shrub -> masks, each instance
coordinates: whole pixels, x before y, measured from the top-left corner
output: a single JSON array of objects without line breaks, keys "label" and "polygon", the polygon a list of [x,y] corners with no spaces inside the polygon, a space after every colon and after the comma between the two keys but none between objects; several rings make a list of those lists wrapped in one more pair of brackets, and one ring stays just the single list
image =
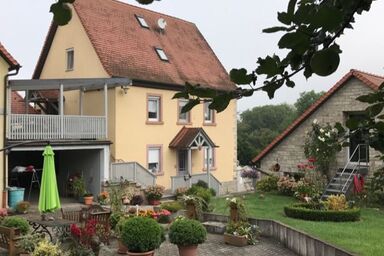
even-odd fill
[{"label": "shrub", "polygon": [[169,239],[171,243],[181,246],[197,245],[202,243],[206,240],[207,232],[204,226],[198,221],[184,218],[181,218],[174,221],[170,227],[169,235]]},{"label": "shrub", "polygon": [[12,216],[8,217],[5,217],[2,222],[1,225],[11,228],[18,228],[20,231],[22,235],[26,235],[28,232],[30,228],[28,221],[20,217]]},{"label": "shrub", "polygon": [[327,199],[327,200],[323,202],[324,205],[327,210],[334,211],[342,211],[348,209],[348,206],[347,201],[345,195],[341,194],[343,195],[330,195]]},{"label": "shrub", "polygon": [[40,234],[29,234],[22,237],[17,241],[16,246],[23,252],[28,253],[32,253],[35,249],[36,247],[43,238],[42,237]]},{"label": "shrub", "polygon": [[174,213],[182,209],[183,209],[183,207],[180,202],[176,201],[172,201],[174,202],[170,202],[162,203],[160,207],[162,208],[160,209],[164,209],[170,211],[172,213]]},{"label": "shrub", "polygon": [[159,247],[163,240],[163,230],[160,226],[154,219],[143,217],[134,217],[126,220],[123,224],[121,237],[124,244],[128,247],[130,252],[146,252],[151,251]]},{"label": "shrub", "polygon": [[209,209],[209,204],[213,195],[212,194],[210,190],[211,189],[206,189],[202,187],[198,186],[197,186],[194,184],[187,192],[186,194],[202,198],[205,202],[202,209],[204,211],[208,211]]},{"label": "shrub", "polygon": [[208,183],[202,180],[198,180],[198,181],[195,185],[203,188],[208,189]]},{"label": "shrub", "polygon": [[123,213],[121,212],[114,212],[110,215],[109,220],[109,222],[112,229],[115,229],[116,226],[120,220],[123,216]]},{"label": "shrub", "polygon": [[380,168],[374,172],[372,177],[368,180],[369,182],[368,186],[367,187],[367,200],[369,204],[377,205],[382,206],[384,205],[384,168]]},{"label": "shrub", "polygon": [[284,176],[278,179],[280,180],[277,183],[278,190],[281,194],[291,196],[293,195],[297,185],[297,183],[294,178]]},{"label": "shrub", "polygon": [[268,176],[264,177],[260,180],[257,182],[256,187],[258,191],[266,192],[275,191],[277,190],[277,183],[279,179],[278,177],[273,175],[274,176]]},{"label": "shrub", "polygon": [[142,205],[144,201],[144,199],[142,195],[134,195],[131,200],[130,203],[132,205]]},{"label": "shrub", "polygon": [[33,253],[32,252],[32,256],[59,256],[63,255],[63,253],[62,251],[59,247],[59,245],[55,244],[52,243],[47,240],[44,239],[38,243]]},{"label": "shrub", "polygon": [[285,215],[292,218],[315,221],[333,221],[337,222],[358,221],[360,218],[360,208],[349,209],[342,211],[338,211],[318,209],[322,207],[319,205],[315,205],[299,203],[300,204],[295,204],[291,206],[285,206],[284,211]]}]

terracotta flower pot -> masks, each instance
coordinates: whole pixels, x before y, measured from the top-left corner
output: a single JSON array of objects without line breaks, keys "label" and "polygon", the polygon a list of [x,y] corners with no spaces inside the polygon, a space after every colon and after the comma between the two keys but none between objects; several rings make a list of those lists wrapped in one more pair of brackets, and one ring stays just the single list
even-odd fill
[{"label": "terracotta flower pot", "polygon": [[152,199],[150,201],[149,199],[149,204],[152,205],[159,205],[160,204],[160,200]]},{"label": "terracotta flower pot", "polygon": [[87,205],[92,205],[93,203],[93,196],[86,196],[88,197],[84,197],[84,204]]},{"label": "terracotta flower pot", "polygon": [[237,236],[225,233],[224,234],[224,241],[227,245],[228,244],[236,246],[241,247],[248,245],[248,241],[247,237],[243,236]]},{"label": "terracotta flower pot", "polygon": [[129,252],[128,250],[127,254],[133,256],[153,256],[154,254],[154,250],[147,252],[136,253],[138,252],[134,253],[136,252]]},{"label": "terracotta flower pot", "polygon": [[197,247],[199,246],[195,245],[191,245],[189,246],[178,246],[179,251],[179,255],[182,256],[197,256]]},{"label": "terracotta flower pot", "polygon": [[128,250],[127,246],[119,239],[118,242],[118,254],[127,254]]}]

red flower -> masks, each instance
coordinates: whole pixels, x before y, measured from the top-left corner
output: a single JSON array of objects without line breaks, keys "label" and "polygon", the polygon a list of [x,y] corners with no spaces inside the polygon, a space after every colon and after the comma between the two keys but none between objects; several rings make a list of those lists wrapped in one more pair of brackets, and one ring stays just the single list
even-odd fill
[{"label": "red flower", "polygon": [[311,158],[308,158],[308,162],[313,163],[317,160],[313,157],[309,157]]},{"label": "red flower", "polygon": [[80,237],[81,235],[81,231],[79,227],[75,224],[71,224],[70,229],[71,234],[75,236],[76,237]]}]

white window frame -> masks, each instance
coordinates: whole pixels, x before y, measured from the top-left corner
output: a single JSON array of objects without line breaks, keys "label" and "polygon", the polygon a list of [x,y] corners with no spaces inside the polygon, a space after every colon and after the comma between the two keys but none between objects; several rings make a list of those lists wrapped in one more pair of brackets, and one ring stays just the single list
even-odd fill
[{"label": "white window frame", "polygon": [[169,59],[167,55],[163,49],[158,47],[155,47],[155,50],[157,54],[160,59],[161,60],[167,62],[169,62]]},{"label": "white window frame", "polygon": [[[161,122],[161,97],[159,96],[153,96],[151,95],[147,97],[147,120],[150,122]],[[150,109],[151,107],[150,102],[154,102],[152,101],[156,101],[156,112],[153,113],[156,113],[156,117],[150,117]]]},{"label": "white window frame", "polygon": [[136,18],[138,22],[141,27],[149,29],[150,28],[148,24],[143,16],[135,15]]},{"label": "white window frame", "polygon": [[[204,117],[204,123],[209,124],[213,124],[215,122],[214,117],[215,112],[214,111],[213,109],[209,109],[209,106],[210,102],[205,102],[203,106],[204,110],[204,114],[203,119]],[[209,118],[209,119],[206,118],[210,117]]]},{"label": "white window frame", "polygon": [[[149,146],[147,149],[147,166],[148,170],[154,174],[158,174],[162,173],[162,147],[160,146]],[[157,151],[157,156],[153,154],[156,154]],[[156,167],[152,166],[155,165],[156,165]]]},{"label": "white window frame", "polygon": [[[74,60],[75,62],[74,58],[75,56],[74,52],[74,48],[69,48],[67,49],[66,50],[66,71],[70,71],[74,70]],[[72,59],[70,59],[70,54],[72,55]]]},{"label": "white window frame", "polygon": [[[190,123],[190,111],[189,111],[185,113],[181,113],[182,108],[188,103],[188,100],[185,100],[181,99],[179,100],[178,101],[178,122],[181,123]],[[184,117],[186,118],[182,118],[182,115],[186,116]]]}]

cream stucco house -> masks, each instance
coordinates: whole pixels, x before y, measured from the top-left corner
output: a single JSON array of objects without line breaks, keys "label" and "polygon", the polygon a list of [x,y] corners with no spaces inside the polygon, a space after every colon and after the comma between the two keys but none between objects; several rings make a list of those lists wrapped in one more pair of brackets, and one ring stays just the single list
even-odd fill
[{"label": "cream stucco house", "polygon": [[[64,180],[68,175],[78,171],[85,172],[97,187],[103,180],[122,176],[150,184],[155,182],[173,190],[182,186],[187,186],[200,179],[205,180],[218,189],[220,184],[230,184],[233,179],[233,173],[236,166],[236,101],[232,101],[224,112],[218,113],[211,110],[204,103],[185,114],[179,112],[186,101],[172,99],[173,95],[182,88],[186,82],[222,90],[232,90],[236,86],[230,81],[226,71],[194,23],[113,0],[77,0],[72,8],[73,16],[69,24],[60,28],[52,23],[31,81],[14,81],[12,90],[26,90],[30,84],[27,100],[36,104],[44,116],[61,114],[64,119],[73,116],[86,123],[93,118],[101,118],[94,128],[102,130],[99,136],[84,137],[79,136],[74,142],[70,135],[62,139],[53,139],[51,143],[56,143],[57,147],[63,149],[72,141],[74,147],[78,147],[76,153],[70,151],[64,152],[58,158],[62,167],[60,178]],[[105,166],[106,158],[102,157],[104,166],[94,169],[92,165],[82,165],[90,152],[83,149],[96,145],[100,147],[108,146],[108,150],[104,148],[102,155],[110,154],[111,168]],[[91,86],[93,80],[98,85],[103,79],[129,79],[130,83],[112,84],[106,82],[105,86]],[[57,86],[43,87],[54,82]],[[27,150],[32,146],[27,146],[19,151]],[[211,174],[207,176],[207,166]],[[94,174],[98,179],[91,179]],[[73,121],[74,126],[80,124]],[[95,150],[96,155],[101,153]]]}]

